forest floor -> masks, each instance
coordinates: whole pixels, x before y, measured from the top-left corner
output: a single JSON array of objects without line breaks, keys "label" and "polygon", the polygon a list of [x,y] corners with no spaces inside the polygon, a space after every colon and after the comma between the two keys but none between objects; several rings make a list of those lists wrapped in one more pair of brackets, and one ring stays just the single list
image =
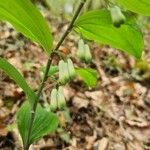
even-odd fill
[{"label": "forest floor", "polygon": [[[65,94],[67,105],[71,115],[71,120],[65,120],[62,112],[60,111],[56,113],[59,115],[61,128],[54,133],[46,136],[31,147],[31,149],[38,150],[101,150],[150,150],[150,78],[138,80],[142,75],[133,75],[136,61],[133,57],[129,57],[128,55],[107,46],[100,46],[96,44],[90,46],[93,57],[92,63],[84,66],[93,68],[97,70],[98,82],[97,86],[91,89],[87,88],[83,82],[78,78],[73,81],[69,84],[65,86]],[[18,69],[23,74],[27,81],[34,90],[37,90],[42,77],[41,66],[45,66],[47,58],[46,53],[40,48],[16,32],[9,24],[1,23],[0,26],[0,56],[5,58]],[[0,150],[6,150],[21,149],[20,138],[15,124],[16,120],[15,115],[20,106],[25,100],[25,96],[22,90],[5,74],[1,70],[0,75]],[[77,48],[78,37],[73,33],[68,36],[68,37],[60,49],[64,54],[73,57],[73,60],[76,66],[83,66],[75,56],[74,58]],[[55,41],[55,44],[66,28],[67,24],[62,18],[52,17],[49,16],[49,12],[45,10],[44,14],[51,25]],[[145,36],[145,60],[150,64],[150,32],[144,30]],[[44,89],[41,97],[41,101],[48,102],[50,101],[50,92],[53,84],[49,78]],[[59,59],[55,58],[55,63],[57,63]]]}]

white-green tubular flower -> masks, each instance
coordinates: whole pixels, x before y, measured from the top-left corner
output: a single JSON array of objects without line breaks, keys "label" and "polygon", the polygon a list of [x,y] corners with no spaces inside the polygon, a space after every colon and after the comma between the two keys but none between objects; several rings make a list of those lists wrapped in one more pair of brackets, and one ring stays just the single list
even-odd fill
[{"label": "white-green tubular flower", "polygon": [[122,12],[121,11],[119,7],[117,6],[113,6],[115,7],[110,8],[110,10],[112,21],[114,25],[114,26],[119,27],[122,25],[120,24],[124,24],[126,20],[126,18]]},{"label": "white-green tubular flower", "polygon": [[77,55],[81,61],[84,61],[85,59],[85,45],[83,40],[81,38],[78,43],[78,48]]},{"label": "white-green tubular flower", "polygon": [[81,61],[88,63],[91,62],[92,58],[91,52],[89,46],[86,44],[84,42],[81,38],[78,43],[78,48],[77,55]]},{"label": "white-green tubular flower", "polygon": [[89,47],[86,43],[85,45],[85,60],[87,63],[91,62],[92,58],[91,52]]},{"label": "white-green tubular flower", "polygon": [[51,93],[50,106],[50,110],[53,111],[57,110],[58,105],[57,94],[58,96],[57,89],[53,88],[55,89],[52,89]]},{"label": "white-green tubular flower", "polygon": [[58,102],[58,108],[61,109],[65,109],[66,107],[66,102],[64,94],[63,86],[59,86],[58,91],[58,98],[57,96]]},{"label": "white-green tubular flower", "polygon": [[70,80],[69,76],[68,67],[67,63],[62,60],[60,60],[59,63],[59,81],[61,84],[65,84]]},{"label": "white-green tubular flower", "polygon": [[70,80],[74,79],[74,78],[76,75],[75,69],[73,63],[71,59],[69,59],[67,60],[68,68],[68,69]]}]

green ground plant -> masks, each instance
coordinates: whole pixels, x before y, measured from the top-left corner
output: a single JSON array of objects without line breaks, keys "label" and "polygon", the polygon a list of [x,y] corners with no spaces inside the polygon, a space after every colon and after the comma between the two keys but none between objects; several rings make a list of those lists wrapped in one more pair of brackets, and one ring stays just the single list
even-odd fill
[{"label": "green ground plant", "polygon": [[[45,135],[55,131],[59,124],[59,120],[55,112],[59,109],[65,110],[67,106],[65,100],[63,90],[63,86],[72,80],[78,75],[81,77],[88,87],[92,87],[96,85],[97,81],[95,69],[87,68],[83,68],[75,67],[71,59],[69,58],[61,58],[57,67],[52,65],[53,54],[59,54],[58,50],[68,35],[73,30],[82,37],[79,42],[78,55],[79,59],[85,63],[89,63],[93,60],[90,52],[90,48],[87,41],[94,41],[101,44],[106,44],[112,47],[123,51],[133,56],[137,59],[141,58],[144,47],[144,42],[142,33],[136,22],[136,18],[134,17],[133,12],[146,16],[150,16],[150,1],[146,0],[118,0],[114,1],[108,0],[105,9],[97,10],[92,10],[85,12],[81,15],[80,15],[83,8],[87,1],[85,0],[79,0],[79,4],[65,32],[55,47],[53,45],[53,38],[51,31],[43,17],[35,6],[31,2],[30,0],[0,0],[0,20],[10,22],[17,31],[21,33],[32,41],[40,45],[49,57],[45,68],[43,68],[44,74],[42,81],[37,92],[33,91],[24,78],[15,67],[10,64],[6,59],[0,57],[0,68],[12,78],[23,90],[26,95],[26,102],[21,107],[17,114],[17,124],[22,139],[24,150],[28,150],[31,144],[40,139]],[[53,87],[51,94],[51,102],[49,106],[49,112],[39,104],[39,99],[45,83],[48,77],[55,78],[55,74],[59,72],[59,79],[55,81],[55,87]]]}]

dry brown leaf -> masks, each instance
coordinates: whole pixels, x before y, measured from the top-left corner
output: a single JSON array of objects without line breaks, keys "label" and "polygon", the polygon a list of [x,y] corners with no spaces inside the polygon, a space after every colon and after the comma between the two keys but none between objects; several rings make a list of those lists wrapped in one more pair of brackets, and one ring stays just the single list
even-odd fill
[{"label": "dry brown leaf", "polygon": [[60,126],[65,127],[66,127],[66,122],[64,114],[62,111],[60,111],[57,113],[59,118]]},{"label": "dry brown leaf", "polygon": [[69,101],[71,98],[72,97],[75,95],[75,90],[70,87],[71,86],[66,85],[64,88],[64,94],[67,101]]},{"label": "dry brown leaf", "polygon": [[126,150],[125,147],[126,146],[122,143],[115,143],[114,146],[114,150]]},{"label": "dry brown leaf", "polygon": [[86,136],[85,138],[87,142],[86,149],[88,150],[92,149],[92,147],[97,137],[97,133],[95,131],[93,135],[94,136]]},{"label": "dry brown leaf", "polygon": [[0,40],[8,38],[10,36],[10,32],[8,31],[4,31],[6,32],[0,32]]},{"label": "dry brown leaf", "polygon": [[0,126],[0,136],[6,136],[8,132],[7,128],[1,125]]},{"label": "dry brown leaf", "polygon": [[87,108],[87,107],[89,103],[89,100],[87,99],[75,96],[73,99],[73,104],[76,108],[80,108],[78,109],[85,107],[83,108]]},{"label": "dry brown leaf", "polygon": [[98,149],[96,150],[107,150],[108,145],[109,141],[107,137],[106,139],[105,137],[101,139],[98,143]]},{"label": "dry brown leaf", "polygon": [[143,150],[141,143],[140,143],[136,141],[135,142],[131,142],[127,143],[127,150]]},{"label": "dry brown leaf", "polygon": [[133,126],[139,127],[142,128],[146,127],[150,127],[150,124],[148,122],[141,118],[137,118],[136,117],[129,119],[125,119],[125,121],[128,125]]},{"label": "dry brown leaf", "polygon": [[102,91],[96,91],[92,92],[85,92],[85,95],[89,98],[93,100],[91,102],[94,107],[98,107],[103,111],[107,111],[108,107],[109,107],[109,103],[107,98]]}]

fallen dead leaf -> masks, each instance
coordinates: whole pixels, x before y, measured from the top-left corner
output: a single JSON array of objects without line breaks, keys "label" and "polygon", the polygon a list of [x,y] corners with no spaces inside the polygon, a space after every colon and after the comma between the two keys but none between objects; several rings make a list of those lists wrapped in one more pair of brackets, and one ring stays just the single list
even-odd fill
[{"label": "fallen dead leaf", "polygon": [[105,137],[103,138],[99,141],[98,140],[97,145],[96,148],[97,146],[96,150],[107,150],[109,142],[108,138]]},{"label": "fallen dead leaf", "polygon": [[88,150],[92,149],[92,147],[97,137],[97,132],[96,134],[95,130],[93,136],[86,136],[85,138],[87,142],[86,149]]},{"label": "fallen dead leaf", "polygon": [[89,100],[87,99],[75,96],[72,101],[73,105],[79,109],[85,107],[83,108],[87,108],[88,104],[89,104]]},{"label": "fallen dead leaf", "polygon": [[107,110],[109,106],[109,102],[107,98],[107,95],[106,97],[102,91],[95,91],[93,92],[85,92],[85,94],[88,98],[92,99],[91,102],[93,106],[98,107],[103,111],[107,111]]},{"label": "fallen dead leaf", "polygon": [[128,125],[137,127],[141,128],[150,127],[150,124],[145,120],[141,118],[133,117],[135,118],[127,119],[125,121]]},{"label": "fallen dead leaf", "polygon": [[135,142],[131,142],[127,143],[127,150],[145,150],[142,148],[142,144],[138,142],[134,141]]},{"label": "fallen dead leaf", "polygon": [[4,126],[0,125],[0,136],[6,136],[8,132],[7,128]]},{"label": "fallen dead leaf", "polygon": [[115,143],[114,146],[114,150],[126,150],[125,147],[126,146],[122,143]]}]

